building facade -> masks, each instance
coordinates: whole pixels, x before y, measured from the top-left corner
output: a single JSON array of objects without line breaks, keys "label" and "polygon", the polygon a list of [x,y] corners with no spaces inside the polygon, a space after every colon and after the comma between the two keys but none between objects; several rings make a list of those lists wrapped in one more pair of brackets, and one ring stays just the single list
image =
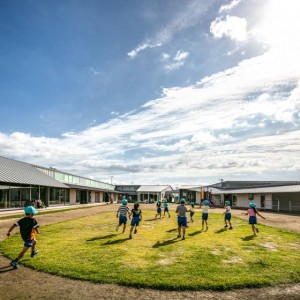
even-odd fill
[{"label": "building facade", "polygon": [[8,158],[0,157],[0,209],[7,209],[20,208],[30,204],[31,205],[41,202],[47,206],[60,205],[66,205],[92,203],[111,202],[117,200],[117,194],[114,190],[116,186],[104,182],[98,181],[64,172],[51,168],[46,168],[23,162],[14,160]]}]

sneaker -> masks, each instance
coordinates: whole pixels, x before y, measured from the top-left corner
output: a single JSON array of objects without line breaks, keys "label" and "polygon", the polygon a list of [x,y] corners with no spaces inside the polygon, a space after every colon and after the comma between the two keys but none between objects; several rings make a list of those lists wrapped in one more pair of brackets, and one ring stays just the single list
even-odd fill
[{"label": "sneaker", "polygon": [[183,235],[182,240],[185,240],[185,237]]},{"label": "sneaker", "polygon": [[129,239],[132,239],[132,235],[129,235]]},{"label": "sneaker", "polygon": [[18,263],[15,261],[11,261],[10,265],[15,269],[18,269],[19,267]]},{"label": "sneaker", "polygon": [[116,231],[118,231],[119,227],[119,225],[116,226]]},{"label": "sneaker", "polygon": [[231,230],[234,228],[232,227],[228,228]]},{"label": "sneaker", "polygon": [[35,251],[31,252],[31,257],[33,257],[39,253],[38,250],[33,250]]},{"label": "sneaker", "polygon": [[137,229],[135,227],[134,234],[138,233],[137,232]]},{"label": "sneaker", "polygon": [[181,238],[181,235],[178,235],[177,238]]},{"label": "sneaker", "polygon": [[228,225],[225,225],[224,228],[228,228]]}]

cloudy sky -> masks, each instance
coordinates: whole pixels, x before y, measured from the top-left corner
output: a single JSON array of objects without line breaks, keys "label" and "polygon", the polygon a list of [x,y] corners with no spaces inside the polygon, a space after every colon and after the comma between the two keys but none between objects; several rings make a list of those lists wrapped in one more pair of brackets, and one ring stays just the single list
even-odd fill
[{"label": "cloudy sky", "polygon": [[27,0],[19,1],[1,0],[0,7],[0,155],[109,182],[113,177],[113,183],[168,184],[199,184],[216,183],[219,179],[230,180],[300,180],[300,17],[300,0],[262,0],[125,0]]}]

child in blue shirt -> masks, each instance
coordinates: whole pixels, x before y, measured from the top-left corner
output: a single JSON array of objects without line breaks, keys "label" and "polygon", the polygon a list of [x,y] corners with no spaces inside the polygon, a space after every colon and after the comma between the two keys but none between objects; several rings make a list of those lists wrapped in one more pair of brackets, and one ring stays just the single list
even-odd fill
[{"label": "child in blue shirt", "polygon": [[132,218],[130,232],[129,238],[132,239],[132,233],[135,226],[134,234],[138,233],[137,232],[137,229],[139,225],[139,223],[142,219],[142,212],[139,208],[139,203],[135,203],[134,206],[134,207],[131,211],[129,218],[132,216]]},{"label": "child in blue shirt", "polygon": [[170,219],[169,207],[168,209],[168,203],[166,199],[164,201],[164,217],[166,212],[167,213]]}]

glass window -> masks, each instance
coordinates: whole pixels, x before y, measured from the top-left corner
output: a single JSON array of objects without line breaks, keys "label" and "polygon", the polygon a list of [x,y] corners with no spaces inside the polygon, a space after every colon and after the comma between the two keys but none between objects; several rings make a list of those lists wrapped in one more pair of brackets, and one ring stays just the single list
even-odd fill
[{"label": "glass window", "polygon": [[255,194],[251,193],[249,194],[248,195],[248,200],[253,200],[254,199],[254,195]]},{"label": "glass window", "polygon": [[0,209],[4,208],[8,208],[9,206],[9,187],[7,186],[1,186],[0,184]]}]

